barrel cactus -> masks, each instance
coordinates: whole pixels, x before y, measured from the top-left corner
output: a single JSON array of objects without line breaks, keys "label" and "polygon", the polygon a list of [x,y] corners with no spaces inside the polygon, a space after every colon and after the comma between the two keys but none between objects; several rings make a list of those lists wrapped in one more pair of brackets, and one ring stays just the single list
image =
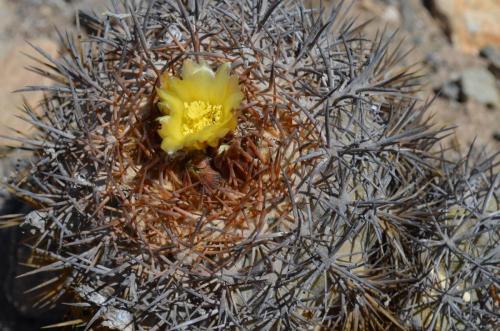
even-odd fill
[{"label": "barrel cactus", "polygon": [[471,152],[462,159],[450,160],[438,144],[451,130],[436,128],[424,115],[429,104],[416,101],[419,75],[400,65],[404,53],[383,34],[372,42],[362,37],[360,25],[348,17],[341,1],[329,11],[306,8],[301,1],[113,1],[105,15],[79,14],[80,36],[62,35],[63,52],[57,60],[37,48],[45,58],[36,70],[54,81],[53,86],[29,86],[23,91],[42,90],[47,94],[38,110],[25,106],[25,118],[38,130],[33,136],[17,137],[33,155],[28,165],[19,170],[11,185],[12,191],[34,207],[21,221],[32,251],[30,271],[20,277],[47,272],[55,276],[33,288],[44,305],[68,303],[73,307],[58,326],[85,325],[87,329],[150,330],[246,329],[251,330],[486,330],[498,324],[499,288],[499,179],[494,158]]}]

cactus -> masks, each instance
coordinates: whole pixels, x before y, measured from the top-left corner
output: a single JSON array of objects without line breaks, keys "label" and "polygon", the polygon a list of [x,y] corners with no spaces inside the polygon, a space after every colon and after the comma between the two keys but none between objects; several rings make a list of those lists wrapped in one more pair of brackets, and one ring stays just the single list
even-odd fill
[{"label": "cactus", "polygon": [[[35,70],[55,82],[50,87],[30,86],[22,91],[46,91],[40,110],[25,106],[25,117],[38,131],[33,137],[17,137],[33,154],[30,164],[18,173],[10,188],[35,208],[24,217],[23,225],[35,233],[27,238],[33,253],[30,264],[34,269],[21,277],[50,272],[56,276],[33,288],[40,296],[40,306],[70,301],[72,315],[58,325],[124,330],[229,329],[283,330],[407,330],[488,329],[498,323],[499,289],[498,177],[496,158],[470,153],[461,160],[450,160],[437,145],[451,130],[436,127],[423,116],[429,104],[415,101],[420,82],[418,72],[400,66],[403,56],[400,47],[392,47],[395,35],[367,40],[359,34],[364,24],[357,25],[340,2],[324,15],[298,1],[192,1],[188,2],[159,0],[146,2],[115,2],[104,16],[80,14],[81,36],[61,35],[64,53],[56,60],[35,46],[45,58]],[[241,104],[233,103],[236,126],[221,132],[208,144],[197,142],[162,149],[162,139],[174,139],[157,118],[174,116],[163,94],[169,78],[179,79],[185,63],[203,63],[209,71],[224,67],[237,79],[243,98]]]}]

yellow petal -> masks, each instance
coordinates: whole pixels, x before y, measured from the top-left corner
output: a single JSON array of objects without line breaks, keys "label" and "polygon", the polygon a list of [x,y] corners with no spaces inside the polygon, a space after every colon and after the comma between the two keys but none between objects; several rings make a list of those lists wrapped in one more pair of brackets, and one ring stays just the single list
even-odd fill
[{"label": "yellow petal", "polygon": [[183,101],[166,90],[159,88],[156,89],[158,95],[160,99],[160,103],[164,106],[159,108],[163,111],[168,109],[168,113],[175,110],[182,111],[183,109]]},{"label": "yellow petal", "polygon": [[187,80],[195,78],[205,77],[213,79],[215,75],[213,71],[208,64],[207,64],[203,62],[199,64],[196,63],[190,60],[186,60],[183,65],[182,74],[182,76],[183,80]]},{"label": "yellow petal", "polygon": [[224,110],[231,111],[238,108],[241,103],[243,99],[243,94],[240,92],[236,93],[234,93],[226,97],[224,101],[223,106]]},{"label": "yellow petal", "polygon": [[170,92],[171,94],[172,95],[184,101],[188,100],[193,98],[192,92],[190,88],[188,87],[189,83],[189,81],[181,80],[177,78],[172,78],[167,82],[168,86],[166,90]]},{"label": "yellow petal", "polygon": [[170,116],[166,115],[164,116],[158,117],[156,120],[161,124],[166,124],[170,118]]}]

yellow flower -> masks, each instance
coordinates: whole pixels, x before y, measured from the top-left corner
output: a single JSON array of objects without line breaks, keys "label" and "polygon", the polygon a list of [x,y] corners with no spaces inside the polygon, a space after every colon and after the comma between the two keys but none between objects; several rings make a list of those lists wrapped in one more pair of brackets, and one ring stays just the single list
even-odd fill
[{"label": "yellow flower", "polygon": [[237,77],[230,74],[230,64],[226,63],[220,66],[215,74],[206,63],[197,64],[187,59],[183,65],[181,79],[174,77],[162,77],[161,86],[157,90],[159,97],[159,108],[166,115],[157,118],[161,125],[159,133],[163,140],[161,145],[162,149],[169,153],[173,153],[181,149],[196,150],[204,149],[208,145],[216,147],[221,139],[229,132],[236,128],[237,117],[233,110],[238,108],[243,98],[243,95],[239,86]]}]

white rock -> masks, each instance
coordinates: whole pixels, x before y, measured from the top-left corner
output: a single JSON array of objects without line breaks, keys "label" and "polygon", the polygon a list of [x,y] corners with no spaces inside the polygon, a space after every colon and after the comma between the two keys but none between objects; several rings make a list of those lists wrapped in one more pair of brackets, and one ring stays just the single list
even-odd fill
[{"label": "white rock", "polygon": [[[36,210],[31,212],[25,216],[24,224],[31,226],[37,229],[41,232],[45,232],[46,220],[49,214],[48,212],[38,211],[40,210]],[[36,231],[31,231],[34,232]]]},{"label": "white rock", "polygon": [[496,86],[495,76],[486,69],[481,67],[474,67],[472,68],[468,68],[463,71],[461,79],[463,93],[468,97],[476,100],[484,104],[494,106],[498,106],[500,102],[498,92]]}]

